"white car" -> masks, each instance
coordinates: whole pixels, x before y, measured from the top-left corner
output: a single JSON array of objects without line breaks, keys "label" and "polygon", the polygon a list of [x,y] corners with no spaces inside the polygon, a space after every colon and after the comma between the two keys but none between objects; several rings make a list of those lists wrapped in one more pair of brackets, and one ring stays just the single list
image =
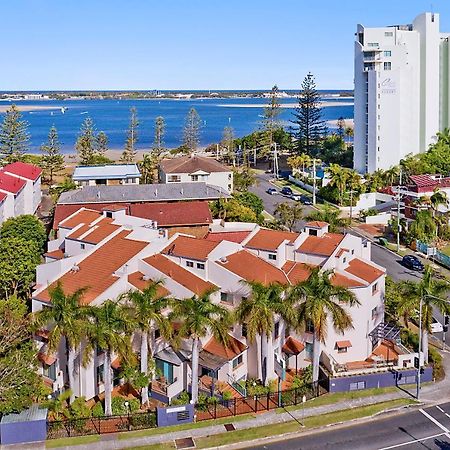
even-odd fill
[{"label": "white car", "polygon": [[433,316],[431,327],[432,333],[438,333],[443,332],[443,325],[434,317]]},{"label": "white car", "polygon": [[290,196],[290,200],[291,199],[295,201],[300,201],[302,196],[298,194],[293,194]]}]

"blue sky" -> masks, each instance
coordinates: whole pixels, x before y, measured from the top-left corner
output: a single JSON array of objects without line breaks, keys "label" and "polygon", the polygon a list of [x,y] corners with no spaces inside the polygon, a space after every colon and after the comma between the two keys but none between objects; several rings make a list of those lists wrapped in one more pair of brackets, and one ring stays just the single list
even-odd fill
[{"label": "blue sky", "polygon": [[[356,23],[362,23],[367,26],[380,26],[397,23],[410,23],[417,14],[431,8],[430,1],[413,0],[151,0],[0,0],[0,39],[2,50],[0,70],[0,90],[119,89],[267,89],[276,83],[282,88],[297,88],[307,71],[314,72],[320,89],[340,89],[353,88],[353,42]],[[450,0],[434,0],[433,11],[441,13],[441,31],[450,31]]]}]

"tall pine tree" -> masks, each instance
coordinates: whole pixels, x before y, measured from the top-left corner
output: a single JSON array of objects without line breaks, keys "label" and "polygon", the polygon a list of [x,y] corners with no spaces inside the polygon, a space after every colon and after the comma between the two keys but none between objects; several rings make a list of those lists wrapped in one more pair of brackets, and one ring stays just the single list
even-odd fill
[{"label": "tall pine tree", "polygon": [[75,147],[79,158],[81,165],[88,165],[93,163],[95,157],[97,141],[96,135],[95,128],[93,121],[90,117],[87,117],[83,123],[81,127],[79,135],[77,139]]},{"label": "tall pine tree", "polygon": [[130,122],[125,145],[125,148],[122,154],[121,161],[125,163],[130,163],[134,162],[136,155],[136,151],[135,147],[138,140],[138,133],[139,121],[137,115],[137,111],[135,107],[130,108]]},{"label": "tall pine tree", "polygon": [[153,153],[157,155],[158,157],[163,153],[164,149],[165,122],[163,117],[160,116],[155,119],[155,131],[153,147]]},{"label": "tall pine tree", "polygon": [[200,141],[200,136],[201,120],[199,115],[195,108],[191,108],[188,113],[185,120],[185,124],[183,132],[183,145],[190,153],[194,153],[197,149]]},{"label": "tall pine tree", "polygon": [[105,154],[108,150],[108,138],[105,132],[104,131],[100,131],[97,136],[96,139],[96,151],[98,155],[98,156],[105,157]]},{"label": "tall pine tree", "polygon": [[7,164],[13,162],[22,160],[27,151],[30,138],[28,131],[28,122],[23,120],[22,121],[22,116],[16,105],[12,105],[6,112],[4,119],[0,127],[0,156],[3,164]]},{"label": "tall pine tree", "polygon": [[278,86],[274,85],[270,93],[270,100],[268,105],[264,109],[262,124],[262,128],[261,139],[259,143],[261,156],[268,154],[271,150],[274,142],[274,133],[281,128],[280,117],[281,109],[280,111],[279,92]]},{"label": "tall pine tree", "polygon": [[320,106],[320,96],[317,91],[314,76],[309,72],[302,83],[298,99],[299,103],[293,114],[294,118],[292,121],[293,127],[293,134],[296,140],[294,144],[297,154],[305,153],[314,156],[317,154],[320,143],[327,130],[325,123],[322,118],[322,112]]},{"label": "tall pine tree", "polygon": [[56,127],[52,126],[49,133],[47,143],[42,145],[41,144],[42,160],[42,167],[47,177],[51,185],[54,175],[61,171],[65,168],[65,164],[64,157],[60,151],[60,144]]}]

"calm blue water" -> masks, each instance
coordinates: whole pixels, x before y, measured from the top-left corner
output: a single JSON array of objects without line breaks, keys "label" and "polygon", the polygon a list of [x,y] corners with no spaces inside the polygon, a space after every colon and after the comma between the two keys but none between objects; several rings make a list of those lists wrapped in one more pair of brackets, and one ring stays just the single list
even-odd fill
[{"label": "calm blue water", "polygon": [[[68,108],[64,115],[60,110],[46,110],[23,112],[23,116],[29,123],[29,131],[31,135],[31,150],[38,153],[40,144],[46,141],[49,129],[53,124],[57,127],[63,151],[67,153],[73,152],[76,139],[81,124],[88,115],[93,119],[98,131],[103,130],[108,136],[110,149],[123,149],[129,119],[129,111],[132,106],[137,108],[140,123],[138,149],[149,149],[153,141],[154,129],[154,121],[157,116],[163,116],[166,122],[165,146],[172,148],[181,145],[182,131],[185,117],[191,106],[196,108],[203,122],[201,133],[201,146],[220,141],[224,127],[232,126],[238,138],[260,128],[263,106],[268,101],[260,98],[231,98],[233,99],[152,100],[71,100],[19,101],[19,105],[62,106]],[[353,105],[345,106],[337,103],[352,103],[354,99],[336,98],[326,98],[325,101],[336,105],[323,107],[324,120],[335,120],[341,116],[345,118],[353,118]],[[281,116],[284,123],[287,127],[292,116],[292,109],[283,107]],[[295,106],[296,99],[283,99],[282,103]],[[1,106],[10,102],[0,101]]]}]

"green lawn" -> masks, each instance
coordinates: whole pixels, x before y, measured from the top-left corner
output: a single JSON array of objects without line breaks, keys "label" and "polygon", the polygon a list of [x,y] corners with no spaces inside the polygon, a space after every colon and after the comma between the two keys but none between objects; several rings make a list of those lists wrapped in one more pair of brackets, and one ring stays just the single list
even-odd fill
[{"label": "green lawn", "polygon": [[56,439],[46,441],[46,448],[54,448],[68,446],[74,446],[86,444],[100,441],[100,435],[91,435],[89,436],[85,436]]},{"label": "green lawn", "polygon": [[439,250],[440,252],[446,254],[444,255],[450,256],[450,245],[448,245],[444,247]]}]

